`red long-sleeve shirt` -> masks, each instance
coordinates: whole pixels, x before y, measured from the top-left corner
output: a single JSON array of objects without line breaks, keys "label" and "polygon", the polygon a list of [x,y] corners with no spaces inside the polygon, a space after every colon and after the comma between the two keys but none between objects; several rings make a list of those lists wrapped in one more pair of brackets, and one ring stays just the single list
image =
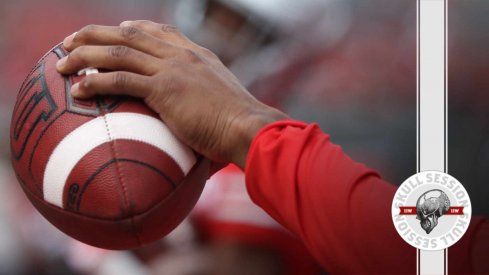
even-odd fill
[{"label": "red long-sleeve shirt", "polygon": [[[395,230],[390,213],[392,200],[397,187],[382,180],[376,172],[349,158],[340,147],[330,142],[329,136],[323,133],[316,124],[307,125],[301,122],[288,120],[271,124],[262,129],[254,139],[249,151],[245,170],[247,188],[252,200],[288,229],[299,236],[314,257],[330,273],[374,273],[399,274],[403,273],[416,274],[416,249],[405,243]],[[449,270],[456,273],[470,266],[469,256],[475,230],[483,219],[473,219],[469,229],[460,242],[451,248],[449,254],[456,262],[449,261]]]}]

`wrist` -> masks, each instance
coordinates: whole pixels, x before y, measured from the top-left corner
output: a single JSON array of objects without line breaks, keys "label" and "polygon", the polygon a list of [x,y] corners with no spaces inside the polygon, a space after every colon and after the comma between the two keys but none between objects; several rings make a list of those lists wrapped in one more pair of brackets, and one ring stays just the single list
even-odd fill
[{"label": "wrist", "polygon": [[248,114],[246,118],[239,120],[236,126],[237,140],[233,149],[232,152],[230,161],[244,170],[249,149],[254,138],[266,125],[289,118],[287,115],[276,109],[265,105],[261,109]]}]

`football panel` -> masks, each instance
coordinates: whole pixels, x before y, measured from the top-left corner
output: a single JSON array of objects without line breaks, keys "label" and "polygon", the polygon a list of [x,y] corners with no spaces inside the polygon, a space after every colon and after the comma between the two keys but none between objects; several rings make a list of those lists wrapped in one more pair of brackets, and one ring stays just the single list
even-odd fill
[{"label": "football panel", "polygon": [[45,202],[27,189],[24,190],[28,197],[41,214],[60,230],[66,234],[80,241],[90,245],[106,249],[132,249],[155,241],[163,237],[174,229],[187,215],[193,207],[198,199],[204,186],[209,170],[210,164],[208,160],[201,159],[195,165],[181,184],[175,190],[172,194],[144,213],[133,217],[120,220],[110,220],[93,218],[70,212]]},{"label": "football panel", "polygon": [[[65,184],[63,194],[63,207],[68,210],[81,213],[88,216],[101,218],[118,219],[141,213],[152,207],[167,196],[173,190],[176,185],[180,184],[184,176],[177,164],[166,154],[154,146],[141,142],[129,140],[115,140],[98,146],[80,160],[73,169]],[[117,148],[117,154],[113,153],[113,148]]]}]

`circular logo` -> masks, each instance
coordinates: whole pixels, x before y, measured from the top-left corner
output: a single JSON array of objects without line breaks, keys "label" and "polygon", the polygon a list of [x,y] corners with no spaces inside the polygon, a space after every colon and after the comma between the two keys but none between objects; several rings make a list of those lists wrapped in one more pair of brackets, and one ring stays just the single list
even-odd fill
[{"label": "circular logo", "polygon": [[392,216],[394,225],[398,233],[408,244],[419,249],[426,250],[439,250],[447,248],[456,243],[464,234],[468,228],[470,222],[472,209],[470,199],[468,193],[459,181],[453,177],[445,173],[437,171],[425,171],[413,175],[402,183],[396,192],[392,204]]}]

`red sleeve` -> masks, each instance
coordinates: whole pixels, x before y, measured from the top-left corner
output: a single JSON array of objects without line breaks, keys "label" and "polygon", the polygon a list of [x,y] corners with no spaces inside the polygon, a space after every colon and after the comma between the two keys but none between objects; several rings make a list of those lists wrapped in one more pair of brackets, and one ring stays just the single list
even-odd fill
[{"label": "red sleeve", "polygon": [[330,142],[329,136],[323,133],[315,123],[310,125],[295,121],[281,121],[267,126],[256,136],[251,145],[246,165],[246,183],[251,199],[279,222],[300,237],[312,254],[329,273],[405,273],[416,274],[416,249],[405,243],[395,230],[390,213],[392,200],[397,187],[382,180],[376,172],[349,158],[340,147]]}]

